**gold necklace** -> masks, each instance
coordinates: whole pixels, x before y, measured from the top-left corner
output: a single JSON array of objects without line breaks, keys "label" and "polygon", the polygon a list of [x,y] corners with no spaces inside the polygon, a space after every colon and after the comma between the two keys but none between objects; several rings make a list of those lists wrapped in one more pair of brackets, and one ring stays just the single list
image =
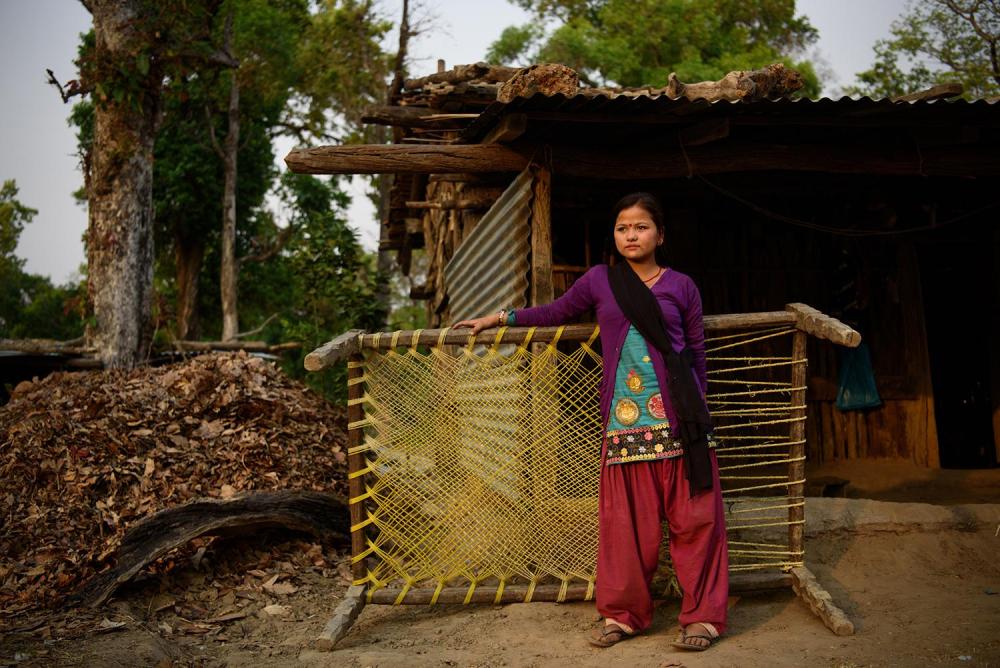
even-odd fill
[{"label": "gold necklace", "polygon": [[653,280],[657,278],[661,275],[663,271],[663,267],[659,267],[657,273],[653,276],[647,279],[644,279],[643,282],[646,283]]}]

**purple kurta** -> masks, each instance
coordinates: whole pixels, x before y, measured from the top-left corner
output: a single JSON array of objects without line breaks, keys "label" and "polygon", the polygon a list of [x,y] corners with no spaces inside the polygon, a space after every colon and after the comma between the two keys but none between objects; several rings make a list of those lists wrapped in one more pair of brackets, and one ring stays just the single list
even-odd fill
[{"label": "purple kurta", "polygon": [[[575,282],[565,294],[549,304],[516,310],[514,317],[516,326],[552,326],[564,324],[595,307],[602,345],[603,373],[600,389],[600,407],[602,419],[602,432],[607,428],[620,354],[630,323],[617,304],[608,282],[608,265],[595,265]],[[694,354],[694,371],[703,395],[707,388],[707,382],[701,298],[697,287],[690,277],[669,267],[651,289],[660,306],[668,337],[674,349],[678,353],[688,346]],[[668,376],[662,353],[653,346],[649,346],[650,356],[663,398],[667,418],[671,424],[678,424],[677,416],[670,402],[667,382]]]},{"label": "purple kurta", "polygon": [[[596,595],[598,611],[606,618],[640,631],[648,628],[652,620],[653,604],[649,586],[657,568],[664,520],[668,521],[671,557],[684,594],[679,620],[683,628],[695,622],[712,623],[720,634],[726,628],[728,592],[728,551],[716,456],[710,453],[714,483],[712,491],[691,497],[682,459],[678,458],[601,467]],[[607,429],[621,350],[631,324],[620,310],[609,285],[607,265],[597,265],[586,272],[564,295],[550,304],[516,311],[513,318],[517,326],[559,326],[595,306],[601,333],[604,371],[599,394],[603,431]],[[651,289],[661,309],[669,341],[676,353],[687,347],[693,350],[695,375],[704,396],[707,385],[702,309],[699,291],[690,277],[668,268]],[[667,419],[677,425],[676,413],[670,405],[664,356],[653,346],[647,347],[662,395]]]}]

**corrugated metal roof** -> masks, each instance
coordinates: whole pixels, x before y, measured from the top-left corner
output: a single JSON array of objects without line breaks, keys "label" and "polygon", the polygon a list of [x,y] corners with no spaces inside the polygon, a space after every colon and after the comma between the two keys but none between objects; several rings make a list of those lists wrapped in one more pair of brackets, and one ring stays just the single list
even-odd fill
[{"label": "corrugated metal roof", "polygon": [[703,99],[692,101],[685,98],[671,98],[665,95],[654,96],[621,94],[614,97],[581,93],[570,97],[560,94],[550,96],[541,93],[528,97],[519,97],[507,103],[497,102],[490,105],[461,133],[460,142],[475,143],[489,131],[503,115],[513,113],[554,112],[577,115],[607,115],[607,123],[627,122],[630,115],[650,115],[673,116],[693,121],[711,117],[758,117],[777,125],[793,117],[799,120],[834,116],[843,119],[876,119],[887,124],[901,123],[946,122],[970,116],[1000,121],[1000,100],[941,100],[893,101],[887,98],[880,99],[843,97],[839,99],[782,98],[774,100],[708,102]]},{"label": "corrugated metal roof", "polygon": [[525,169],[502,194],[459,247],[445,268],[445,281],[452,321],[481,316],[504,307],[519,308],[525,306],[528,284],[532,188],[533,176],[530,169]]}]

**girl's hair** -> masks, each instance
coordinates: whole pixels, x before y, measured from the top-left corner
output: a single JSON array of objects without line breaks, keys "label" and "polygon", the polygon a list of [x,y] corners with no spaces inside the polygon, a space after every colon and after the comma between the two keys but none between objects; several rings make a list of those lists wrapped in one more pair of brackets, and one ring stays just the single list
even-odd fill
[{"label": "girl's hair", "polygon": [[[618,215],[624,210],[636,206],[640,207],[650,215],[659,233],[666,237],[666,232],[663,209],[657,197],[647,192],[635,192],[622,197],[615,205],[612,211],[611,222],[611,233],[608,238],[608,246],[611,256],[617,261],[622,261],[623,257],[618,250],[614,240],[614,228]],[[656,247],[654,255],[657,264],[664,267],[668,266],[668,259],[665,245],[661,244]]]}]

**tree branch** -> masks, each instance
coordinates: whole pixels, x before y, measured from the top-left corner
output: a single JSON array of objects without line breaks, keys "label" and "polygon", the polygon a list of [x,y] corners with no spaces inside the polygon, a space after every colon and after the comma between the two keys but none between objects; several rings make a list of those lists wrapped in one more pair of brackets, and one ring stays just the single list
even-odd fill
[{"label": "tree branch", "polygon": [[67,103],[72,97],[80,95],[81,96],[91,92],[88,88],[83,87],[78,80],[68,80],[65,89],[62,84],[55,77],[53,70],[45,69],[48,76],[47,83],[56,87],[64,103]]},{"label": "tree branch", "polygon": [[273,244],[260,252],[243,256],[237,260],[241,265],[245,262],[262,262],[271,259],[281,252],[297,229],[297,226],[290,224],[286,227],[281,229]]},{"label": "tree branch", "polygon": [[260,332],[272,321],[280,314],[276,312],[263,321],[259,326],[251,330],[239,333],[237,333],[232,339],[238,339],[242,337],[250,336]]},{"label": "tree branch", "polygon": [[81,5],[90,13],[93,14],[92,4],[91,4],[90,0],[79,0]]},{"label": "tree branch", "polygon": [[222,160],[225,161],[226,155],[218,141],[215,130],[211,111],[207,104],[204,108],[212,147],[217,156]]}]

